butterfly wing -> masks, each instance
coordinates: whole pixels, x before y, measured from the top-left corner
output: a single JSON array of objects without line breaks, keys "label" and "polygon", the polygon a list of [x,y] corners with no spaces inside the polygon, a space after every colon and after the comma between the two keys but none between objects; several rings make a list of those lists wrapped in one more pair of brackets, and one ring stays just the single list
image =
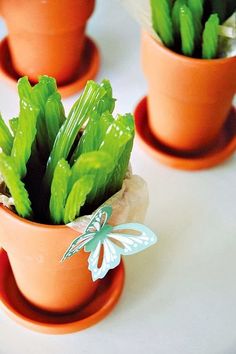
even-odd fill
[{"label": "butterfly wing", "polygon": [[[102,241],[103,242],[99,241],[96,248],[91,253],[88,260],[89,265],[89,269],[91,272],[93,281],[95,281],[104,277],[110,269],[112,269],[119,265],[121,257],[120,256],[120,250],[118,246],[109,240],[109,238],[107,238]],[[102,247],[103,247],[103,258],[100,266],[98,266]]]},{"label": "butterfly wing", "polygon": [[61,260],[61,262],[68,258],[72,257],[72,256],[78,252],[87,244],[91,241],[93,240],[96,235],[96,232],[99,232],[103,227],[106,223],[107,221],[110,217],[112,212],[112,208],[109,206],[104,206],[98,210],[92,217],[84,233],[78,237],[72,242],[67,250],[63,256]]},{"label": "butterfly wing", "polygon": [[[141,224],[133,223],[128,223],[113,227],[112,232],[108,233],[106,238],[98,243],[96,247],[91,253],[88,260],[89,264],[89,269],[92,273],[92,277],[94,281],[102,278],[106,275],[109,270],[114,268],[119,265],[121,259],[121,255],[131,255],[139,252],[149,247],[154,244],[157,240],[156,235],[147,227]],[[98,266],[101,255],[101,249],[103,246],[103,257],[101,261],[101,265]]]},{"label": "butterfly wing", "polygon": [[85,233],[101,231],[99,230],[106,224],[112,213],[112,207],[107,205],[101,207],[92,217],[85,231]]},{"label": "butterfly wing", "polygon": [[[76,238],[69,247],[62,258],[61,262],[72,256],[84,247],[86,252],[91,252],[89,258],[88,257],[89,269],[92,274],[93,281],[103,278],[109,270],[114,268],[119,265],[121,259],[121,255],[131,255],[139,252],[153,245],[157,240],[156,235],[147,227],[141,224],[135,223],[129,223],[111,227],[105,226],[112,213],[112,209],[111,206],[103,206],[93,215],[86,229],[84,234]],[[102,249],[103,247],[102,259],[100,259]],[[96,240],[96,234],[98,235]]]},{"label": "butterfly wing", "polygon": [[142,251],[149,247],[157,242],[157,236],[149,228],[144,225],[136,223],[126,223],[128,224],[123,224],[113,227],[112,232],[108,236],[110,240],[113,240],[119,244],[120,254],[125,255],[131,255]]},{"label": "butterfly wing", "polygon": [[66,259],[71,257],[81,250],[84,246],[94,238],[95,234],[95,233],[86,233],[79,236],[75,239],[73,241],[68,248],[64,254],[61,260],[61,262],[65,261]]}]

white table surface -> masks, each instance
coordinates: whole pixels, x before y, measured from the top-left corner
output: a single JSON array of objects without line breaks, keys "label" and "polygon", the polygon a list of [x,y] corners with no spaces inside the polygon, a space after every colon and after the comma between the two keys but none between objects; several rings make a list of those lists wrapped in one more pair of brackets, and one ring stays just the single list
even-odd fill
[{"label": "white table surface", "polygon": [[[150,191],[150,205],[145,223],[158,233],[160,239],[158,244],[138,256],[126,257],[126,284],[121,300],[113,312],[104,320],[95,326],[80,333],[60,336],[44,335],[29,331],[16,324],[0,310],[0,354],[100,354],[117,354],[121,353],[148,354],[236,354],[236,284],[235,279],[236,257],[236,156],[216,168],[200,172],[184,172],[171,169],[160,164],[147,155],[135,144],[132,158],[133,170],[145,178],[148,183]],[[97,41],[102,53],[102,66],[98,79],[107,78],[111,80],[118,101],[116,110],[122,113],[132,111],[136,103],[146,92],[146,84],[140,68],[139,59],[139,45],[140,39],[139,26],[133,21],[116,0],[98,0],[96,10],[90,22],[88,31]],[[0,109],[6,120],[18,113],[18,101],[15,90],[0,80]],[[71,105],[74,98],[65,99],[67,110]],[[5,31],[1,22],[0,32],[3,36]]]}]

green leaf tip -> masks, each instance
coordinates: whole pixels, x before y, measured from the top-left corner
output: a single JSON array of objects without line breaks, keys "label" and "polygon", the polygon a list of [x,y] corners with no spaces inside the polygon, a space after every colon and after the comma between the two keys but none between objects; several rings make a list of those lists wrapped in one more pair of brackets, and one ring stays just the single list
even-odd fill
[{"label": "green leaf tip", "polygon": [[66,224],[75,220],[76,216],[79,216],[81,207],[85,204],[86,198],[90,191],[91,191],[94,181],[94,177],[90,175],[86,176],[86,175],[78,179],[76,183],[74,184],[72,189],[67,199],[65,207],[64,216],[64,223]]},{"label": "green leaf tip", "polygon": [[191,11],[186,5],[184,5],[180,7],[180,31],[181,35],[182,51],[184,55],[188,56],[192,56],[194,49],[195,34],[193,18]]},{"label": "green leaf tip", "polygon": [[150,3],[152,15],[152,21],[153,27],[156,32],[160,37],[164,44],[169,47],[172,47],[174,43],[174,39],[173,28],[171,17],[171,11],[170,2],[167,0],[150,0]]},{"label": "green leaf tip", "polygon": [[172,12],[172,19],[175,36],[179,36],[180,34],[180,9],[182,6],[187,4],[187,0],[176,0],[173,5]]},{"label": "green leaf tip", "polygon": [[101,99],[106,93],[105,89],[98,84],[93,81],[88,81],[83,92],[79,98],[75,103],[72,108],[67,119],[65,120],[58,133],[56,138],[48,160],[46,172],[44,179],[44,183],[46,188],[50,188],[51,183],[53,175],[57,162],[62,158],[67,158],[78,134],[82,126],[87,120],[89,115],[96,107]]},{"label": "green leaf tip", "polygon": [[17,128],[16,133],[14,139],[11,155],[14,161],[16,169],[19,174],[21,178],[24,178],[27,172],[26,166],[29,159],[31,155],[32,150],[32,146],[34,142],[36,135],[37,130],[36,128],[39,111],[36,107],[32,106],[30,102],[25,98],[20,99],[20,112],[17,124]]},{"label": "green leaf tip", "polygon": [[58,162],[54,172],[51,189],[51,195],[49,207],[50,209],[50,215],[51,221],[55,224],[59,224],[63,221],[65,204],[67,197],[69,189],[69,181],[71,176],[71,172],[70,167],[68,163],[65,159],[58,160]]},{"label": "green leaf tip", "polygon": [[203,33],[202,58],[207,59],[212,59],[216,57],[218,48],[218,34],[219,24],[220,22],[218,14],[211,14],[209,18],[205,24],[205,27]]},{"label": "green leaf tip", "polygon": [[8,156],[4,153],[0,153],[0,173],[2,174],[4,181],[10,192],[10,193],[14,200],[14,204],[17,212],[21,217],[26,218],[30,218],[32,215],[31,203],[28,194],[27,190],[25,188],[24,183],[20,180],[20,176],[15,167],[14,161],[13,161],[12,157]]},{"label": "green leaf tip", "polygon": [[204,4],[203,0],[188,0],[188,2],[187,4],[192,13],[194,26],[195,32],[195,41],[197,45],[200,45],[201,41],[202,27],[203,6]]},{"label": "green leaf tip", "polygon": [[11,153],[12,148],[13,144],[13,137],[8,127],[4,121],[1,115],[0,113],[0,147],[5,154],[10,155]]}]

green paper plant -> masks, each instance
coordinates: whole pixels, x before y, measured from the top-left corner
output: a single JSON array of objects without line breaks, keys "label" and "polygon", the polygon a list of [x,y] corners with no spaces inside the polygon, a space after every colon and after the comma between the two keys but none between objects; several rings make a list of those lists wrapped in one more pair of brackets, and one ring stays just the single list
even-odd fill
[{"label": "green paper plant", "polygon": [[41,76],[38,83],[32,87],[26,77],[21,78],[18,83],[18,90],[20,101],[20,109],[19,116],[10,120],[10,130],[0,115],[0,172],[9,191],[14,200],[16,212],[24,218],[46,223],[59,224],[67,224],[83,213],[93,211],[103,202],[120,189],[127,172],[134,136],[134,122],[132,114],[118,115],[115,119],[112,114],[115,104],[109,80],[103,80],[101,84],[89,81],[81,95],[70,110],[68,117],[66,117],[60,95],[57,91],[56,81],[52,78],[47,76]]},{"label": "green paper plant", "polygon": [[235,3],[231,0],[173,0],[150,0],[152,16],[152,24],[155,31],[159,36],[165,45],[170,48],[187,56],[194,57],[201,57],[205,59],[212,59],[217,57],[218,47],[218,31],[220,23],[230,16],[235,9]]}]

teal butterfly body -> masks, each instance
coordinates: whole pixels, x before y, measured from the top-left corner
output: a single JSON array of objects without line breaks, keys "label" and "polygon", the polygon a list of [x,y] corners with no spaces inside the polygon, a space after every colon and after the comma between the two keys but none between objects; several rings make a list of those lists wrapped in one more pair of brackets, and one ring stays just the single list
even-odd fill
[{"label": "teal butterfly body", "polygon": [[109,270],[114,268],[119,265],[122,255],[131,255],[139,252],[153,245],[157,240],[156,235],[147,227],[141,224],[135,223],[130,223],[113,226],[106,224],[112,213],[112,208],[109,206],[103,206],[95,213],[83,234],[75,239],[63,256],[62,261],[74,255],[83,248],[86,252],[90,252],[90,255],[88,259],[89,267],[94,281],[103,278]]}]

